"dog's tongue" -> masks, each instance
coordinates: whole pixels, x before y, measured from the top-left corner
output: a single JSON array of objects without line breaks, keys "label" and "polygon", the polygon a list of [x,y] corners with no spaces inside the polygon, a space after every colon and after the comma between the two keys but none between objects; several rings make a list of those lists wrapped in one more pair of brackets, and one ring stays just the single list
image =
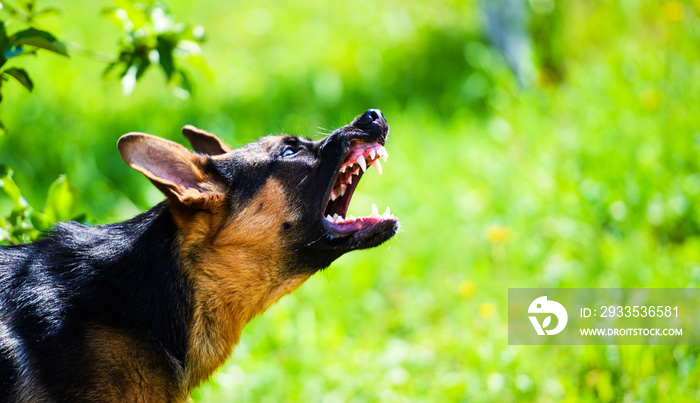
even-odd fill
[{"label": "dog's tongue", "polygon": [[336,214],[333,216],[327,215],[325,219],[330,227],[338,231],[356,231],[376,225],[379,222],[386,219],[391,219],[396,218],[391,214],[389,206],[381,216],[379,213],[376,205],[372,203],[372,210],[371,215],[357,218],[351,215],[345,218],[342,217]]}]

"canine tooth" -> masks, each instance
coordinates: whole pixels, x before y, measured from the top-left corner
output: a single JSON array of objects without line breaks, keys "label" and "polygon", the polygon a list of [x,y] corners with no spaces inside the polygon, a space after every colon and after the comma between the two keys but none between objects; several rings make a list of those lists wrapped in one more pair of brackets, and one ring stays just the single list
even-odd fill
[{"label": "canine tooth", "polygon": [[347,184],[349,185],[352,184],[352,176],[354,175],[350,175],[347,180]]},{"label": "canine tooth", "polygon": [[370,158],[370,159],[374,160],[376,157],[375,151],[376,150],[372,149],[369,154]]},{"label": "canine tooth", "polygon": [[372,161],[371,165],[375,167],[380,175],[382,175],[382,167],[380,162],[379,159],[376,159]]},{"label": "canine tooth", "polygon": [[330,198],[331,201],[335,201],[337,198],[338,197],[334,189],[331,193]]},{"label": "canine tooth", "polygon": [[346,171],[347,167],[346,165],[345,167],[343,167],[341,168],[340,173],[344,173]]},{"label": "canine tooth", "polygon": [[367,168],[366,162],[364,156],[360,155],[362,156],[359,156],[356,162],[359,164],[362,169],[363,172],[365,172]]},{"label": "canine tooth", "polygon": [[385,211],[382,215],[384,217],[390,217],[391,215],[390,208],[388,205]]},{"label": "canine tooth", "polygon": [[370,216],[373,217],[378,218],[379,216],[378,210],[376,204],[373,203],[372,206],[372,211]]},{"label": "canine tooth", "polygon": [[344,185],[340,187],[338,192],[339,196],[344,196],[344,195],[346,191],[346,185],[345,187]]}]

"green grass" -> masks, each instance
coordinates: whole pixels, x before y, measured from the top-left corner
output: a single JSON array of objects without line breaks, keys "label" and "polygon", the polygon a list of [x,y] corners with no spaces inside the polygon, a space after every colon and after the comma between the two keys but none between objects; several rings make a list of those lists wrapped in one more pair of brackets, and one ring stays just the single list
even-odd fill
[{"label": "green grass", "polygon": [[[700,132],[698,128],[700,81],[700,7],[697,2],[557,2],[556,24],[548,25],[555,16],[540,16],[564,76],[553,82],[543,71],[529,88],[518,85],[497,52],[485,44],[476,2],[358,2],[344,4],[280,1],[272,9],[256,2],[170,1],[177,18],[206,26],[209,40],[203,51],[216,77],[214,83],[194,72],[196,92],[191,100],[176,99],[165,89],[159,72],[151,71],[132,97],[123,97],[117,82],[100,82],[101,65],[79,57],[67,60],[47,55],[25,61],[37,87],[32,95],[17,86],[4,85],[0,115],[12,132],[0,140],[0,161],[15,168],[17,181],[33,204],[43,204],[49,184],[62,172],[80,189],[81,207],[95,224],[128,218],[163,198],[146,180],[123,164],[116,151],[116,138],[129,131],[144,131],[183,142],[178,129],[188,123],[216,132],[236,147],[267,133],[290,132],[319,138],[318,129],[337,127],[371,106],[382,109],[392,127],[383,177],[373,171],[363,178],[349,212],[364,213],[374,201],[382,211],[387,204],[403,225],[395,239],[374,250],[347,254],[248,325],[230,361],[194,394],[195,401],[350,401],[354,402],[449,401],[698,401],[700,386],[697,346],[513,346],[507,345],[507,287],[698,287],[700,283]],[[66,13],[48,23],[56,34],[107,52],[117,31],[104,22],[93,22],[101,6],[70,1],[58,4]],[[472,92],[473,76],[486,83],[480,92]]]}]

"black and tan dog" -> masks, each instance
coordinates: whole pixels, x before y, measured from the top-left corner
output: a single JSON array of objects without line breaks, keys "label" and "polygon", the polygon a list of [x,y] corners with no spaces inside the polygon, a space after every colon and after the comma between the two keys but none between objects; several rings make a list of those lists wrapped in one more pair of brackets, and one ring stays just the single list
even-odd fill
[{"label": "black and tan dog", "polygon": [[183,131],[197,153],[172,142],[144,134],[133,133],[123,136],[118,143],[119,152],[128,165],[142,173],[167,196],[167,201],[124,223],[91,227],[75,223],[60,223],[42,240],[30,244],[0,248],[0,400],[19,402],[77,402],[88,401],[163,402],[187,400],[190,391],[213,373],[229,357],[247,322],[346,252],[380,245],[397,233],[398,222],[388,211],[380,217],[374,205],[370,216],[355,218],[346,214],[353,191],[369,164],[381,171],[379,157],[386,157],[387,122],[378,110],[370,110],[318,142],[293,136],[271,136],[233,150],[213,135],[188,126]]}]

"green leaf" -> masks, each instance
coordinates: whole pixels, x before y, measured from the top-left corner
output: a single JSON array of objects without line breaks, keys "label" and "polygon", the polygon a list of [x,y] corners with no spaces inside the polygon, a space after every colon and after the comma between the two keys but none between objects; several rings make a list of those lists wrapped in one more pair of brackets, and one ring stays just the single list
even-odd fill
[{"label": "green leaf", "polygon": [[0,21],[0,67],[5,64],[7,60],[5,56],[5,52],[6,52],[9,46],[9,42],[7,36],[5,26],[3,21]]},{"label": "green leaf", "polygon": [[167,77],[168,81],[170,81],[175,71],[173,56],[173,51],[175,47],[175,44],[171,38],[161,35],[157,36],[157,47],[156,47],[159,57],[159,62],[163,69]]},{"label": "green leaf", "polygon": [[30,216],[30,220],[34,228],[40,231],[46,231],[51,227],[52,223],[48,216],[42,213],[38,212],[33,212]]},{"label": "green leaf", "polygon": [[9,46],[9,42],[7,36],[5,27],[5,23],[2,21],[0,21],[0,52],[4,53],[4,52],[7,48]]},{"label": "green leaf", "polygon": [[177,77],[176,88],[177,88],[186,92],[188,96],[193,93],[193,87],[188,75],[185,71],[181,70],[177,70]]},{"label": "green leaf", "polygon": [[195,54],[188,54],[185,60],[187,63],[201,71],[212,83],[215,79],[215,75],[213,71],[207,64],[205,60],[201,55]]},{"label": "green leaf", "polygon": [[14,68],[7,68],[3,73],[13,77],[28,90],[31,92],[33,88],[33,83],[28,75],[24,69]]},{"label": "green leaf", "polygon": [[12,178],[13,172],[11,168],[4,164],[0,164],[0,188],[14,201],[16,205],[23,205],[23,200],[20,190]]},{"label": "green leaf", "polygon": [[71,221],[75,221],[81,223],[86,223],[88,222],[87,215],[86,213],[82,213],[71,218]]},{"label": "green leaf", "polygon": [[61,175],[57,180],[53,182],[49,189],[48,197],[44,212],[51,222],[56,222],[70,219],[78,204],[78,192],[76,187],[70,183],[65,175]]},{"label": "green leaf", "polygon": [[50,7],[41,10],[34,14],[35,18],[40,16],[44,17],[45,16],[60,15],[61,13],[60,9],[54,7]]},{"label": "green leaf", "polygon": [[13,175],[13,171],[8,165],[4,164],[0,164],[0,179],[2,179],[6,177],[10,177]]},{"label": "green leaf", "polygon": [[69,57],[69,55],[65,45],[50,33],[32,28],[31,28],[18,32],[9,37],[10,43],[17,46],[21,45],[25,45],[37,47],[57,53],[61,55]]}]

